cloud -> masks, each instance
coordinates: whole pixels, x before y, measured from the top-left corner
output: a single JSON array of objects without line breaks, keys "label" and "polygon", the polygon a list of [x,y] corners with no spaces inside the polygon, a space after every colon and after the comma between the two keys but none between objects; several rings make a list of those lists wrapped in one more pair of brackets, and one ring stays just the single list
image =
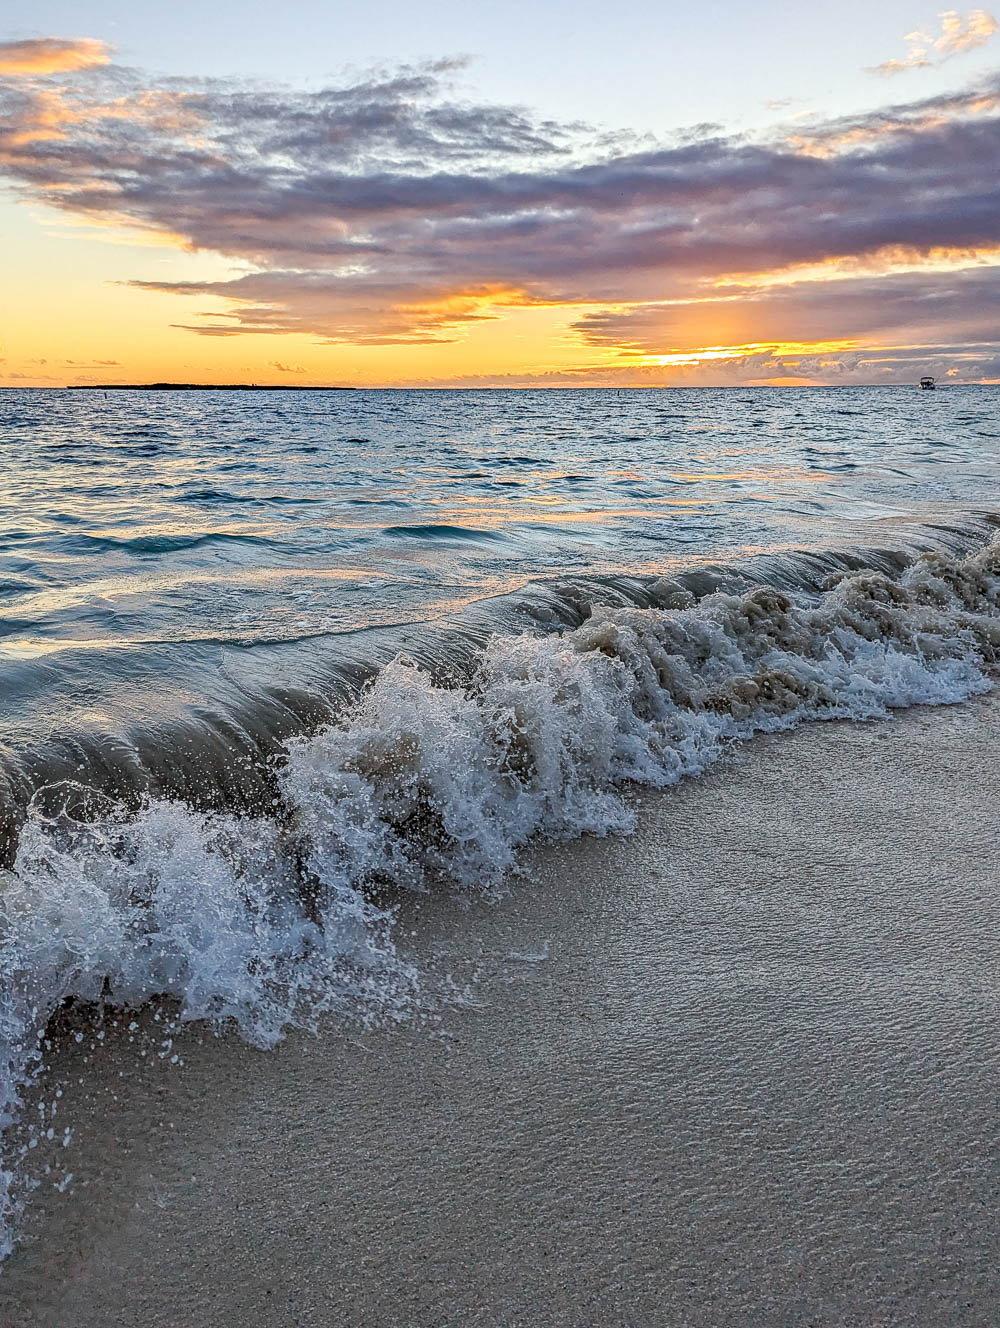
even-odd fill
[{"label": "cloud", "polygon": [[302,366],[298,365],[290,365],[282,363],[276,360],[268,361],[268,366],[282,373],[301,374],[306,373],[306,369]]},{"label": "cloud", "polygon": [[611,347],[646,357],[682,356],[706,345],[706,330],[710,330],[711,344],[740,346],[753,342],[781,345],[791,342],[850,342],[867,345],[913,340],[975,344],[1000,339],[1000,266],[976,266],[955,270],[902,272],[885,276],[863,276],[833,280],[807,280],[759,288],[746,286],[676,303],[649,303],[585,314],[575,325],[587,343],[595,347]]},{"label": "cloud", "polygon": [[964,19],[955,11],[944,11],[939,16],[942,22],[942,33],[933,43],[934,48],[945,58],[984,45],[998,28],[997,20],[990,14],[981,8],[970,12]]},{"label": "cloud", "polygon": [[943,11],[939,15],[942,30],[936,35],[917,30],[903,38],[910,49],[904,60],[890,59],[875,67],[871,72],[887,75],[895,75],[912,69],[934,67],[957,55],[984,45],[997,30],[998,24],[993,15],[982,9],[974,9],[963,18],[956,10]]},{"label": "cloud", "polygon": [[360,273],[355,281],[327,271],[309,272],[275,269],[218,282],[191,282],[135,281],[129,284],[141,289],[200,296],[213,295],[236,303],[236,309],[204,314],[200,322],[177,325],[206,337],[227,338],[243,335],[303,332],[329,344],[382,345],[450,343],[463,325],[495,318],[498,304],[531,304],[531,298],[521,290],[487,286],[456,291],[443,281],[438,286],[380,282]]},{"label": "cloud", "polygon": [[[137,226],[232,260],[231,280],[166,282],[135,275],[134,286],[199,300],[180,325],[209,338],[305,333],[322,342],[376,345],[447,343],[511,305],[565,306],[583,345],[650,347],[754,343],[768,339],[825,341],[891,326],[901,345],[944,341],[931,326],[959,327],[957,306],[926,273],[905,286],[854,285],[852,297],[785,281],[786,295],[764,294],[753,274],[842,262],[878,264],[889,250],[919,260],[939,250],[973,255],[1000,250],[1000,75],[970,89],[751,139],[703,124],[662,142],[596,135],[580,124],[559,124],[517,107],[478,104],[455,95],[456,62],[440,61],[305,92],[226,79],[150,79],[114,63],[75,72],[0,78],[0,173],[31,199],[96,224]],[[983,318],[996,318],[993,287],[974,275],[960,281],[968,334],[981,337]],[[716,282],[745,273],[739,301],[722,302]],[[589,320],[573,313],[581,305],[611,307]]]},{"label": "cloud", "polygon": [[0,76],[15,77],[44,76],[75,71],[107,65],[110,61],[112,48],[102,41],[87,38],[77,39],[47,38],[0,43]]},{"label": "cloud", "polygon": [[924,374],[961,383],[1000,382],[1000,340],[977,345],[923,344],[852,350],[810,352],[772,347],[735,348],[725,359],[694,361],[669,366],[593,363],[565,369],[499,374],[470,374],[418,380],[400,386],[420,386],[486,388],[544,387],[590,387],[637,388],[749,386],[780,383],[791,385],[915,385]]}]

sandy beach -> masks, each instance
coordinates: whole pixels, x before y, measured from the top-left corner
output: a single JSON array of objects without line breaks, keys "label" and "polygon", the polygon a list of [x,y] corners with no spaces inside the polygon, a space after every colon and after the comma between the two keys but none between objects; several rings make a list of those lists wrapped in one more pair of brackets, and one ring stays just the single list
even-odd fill
[{"label": "sandy beach", "polygon": [[[995,795],[1000,782],[1000,704],[993,697],[956,707],[914,710],[877,725],[819,724],[747,744],[702,778],[643,798],[635,836],[534,849],[507,897],[496,903],[441,894],[410,900],[399,934],[426,974],[427,1015],[395,1028],[328,1027],[321,1036],[295,1035],[270,1054],[189,1027],[172,1047],[183,1063],[141,1055],[124,1026],[58,1047],[38,1098],[60,1097],[59,1124],[74,1129],[70,1148],[41,1144],[74,1179],[63,1194],[47,1179],[29,1201],[21,1245],[0,1274],[2,1325],[203,1327],[223,1325],[973,1325],[995,1323],[1000,1295],[996,1047],[1000,904]],[[449,978],[474,999],[451,1007],[439,996]]]}]

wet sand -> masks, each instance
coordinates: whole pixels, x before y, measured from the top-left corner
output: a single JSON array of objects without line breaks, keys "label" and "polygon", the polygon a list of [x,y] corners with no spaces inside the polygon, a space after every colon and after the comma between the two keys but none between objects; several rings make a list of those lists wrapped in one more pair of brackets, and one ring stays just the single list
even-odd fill
[{"label": "wet sand", "polygon": [[914,711],[880,725],[821,724],[749,744],[704,778],[643,799],[639,831],[629,840],[588,841],[532,852],[525,875],[501,903],[428,896],[411,907],[402,927],[434,986],[474,983],[475,1003],[396,1028],[293,1036],[270,1054],[188,1029],[174,1046],[184,1065],[139,1054],[123,1029],[58,1048],[43,1097],[62,1085],[59,1124],[75,1128],[71,1146],[50,1156],[75,1174],[64,1195],[48,1179],[30,1201],[23,1244],[0,1273],[0,1324],[197,1328],[222,1325],[992,1325],[1000,1312],[998,981],[1000,974],[1000,857],[996,843],[1000,758],[1000,704],[991,697],[962,707]]}]

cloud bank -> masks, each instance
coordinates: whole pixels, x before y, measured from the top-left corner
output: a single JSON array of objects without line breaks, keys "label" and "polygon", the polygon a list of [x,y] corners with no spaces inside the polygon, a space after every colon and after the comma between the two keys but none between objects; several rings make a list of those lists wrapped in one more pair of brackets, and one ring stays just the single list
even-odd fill
[{"label": "cloud bank", "polygon": [[[999,325],[996,261],[1000,250],[1000,76],[968,90],[751,139],[704,126],[656,143],[538,118],[522,108],[472,103],[453,91],[460,62],[442,61],[307,92],[228,80],[152,79],[115,63],[102,43],[50,39],[0,45],[0,173],[30,199],[92,222],[145,227],[186,248],[226,255],[237,269],[230,281],[164,282],[135,277],[137,287],[204,298],[205,311],[187,327],[206,338],[303,333],[325,342],[375,346],[447,342],[506,306],[565,306],[583,345],[630,368],[706,346],[850,342],[872,337],[911,347],[987,345],[961,372],[985,374]],[[974,13],[959,31],[945,27],[943,53],[972,41]],[[851,346],[816,352],[827,363],[856,353]],[[575,317],[583,304],[600,311]]]}]

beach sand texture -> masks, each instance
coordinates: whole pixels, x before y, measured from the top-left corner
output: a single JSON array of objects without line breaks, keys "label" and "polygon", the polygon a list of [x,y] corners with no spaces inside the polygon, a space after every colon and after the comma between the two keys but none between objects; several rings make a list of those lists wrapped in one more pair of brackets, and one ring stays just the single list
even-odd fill
[{"label": "beach sand texture", "polygon": [[955,707],[913,710],[880,724],[819,723],[748,744],[706,775],[665,792],[645,795],[635,836],[538,848],[499,904],[442,893],[412,899],[399,929],[434,986],[474,981],[475,1003],[388,1030],[328,1029],[319,1039],[298,1033],[268,1054],[191,1027],[176,1042],[183,1066],[140,1055],[119,1028],[96,1053],[71,1041],[57,1051],[42,1097],[63,1086],[59,1121],[74,1128],[68,1191],[44,1183],[30,1201],[23,1242],[0,1274],[0,1321],[6,1326],[441,1325],[987,1325],[1000,1314],[997,1016],[1000,900],[996,823],[1000,767],[1000,703],[990,697]]}]

